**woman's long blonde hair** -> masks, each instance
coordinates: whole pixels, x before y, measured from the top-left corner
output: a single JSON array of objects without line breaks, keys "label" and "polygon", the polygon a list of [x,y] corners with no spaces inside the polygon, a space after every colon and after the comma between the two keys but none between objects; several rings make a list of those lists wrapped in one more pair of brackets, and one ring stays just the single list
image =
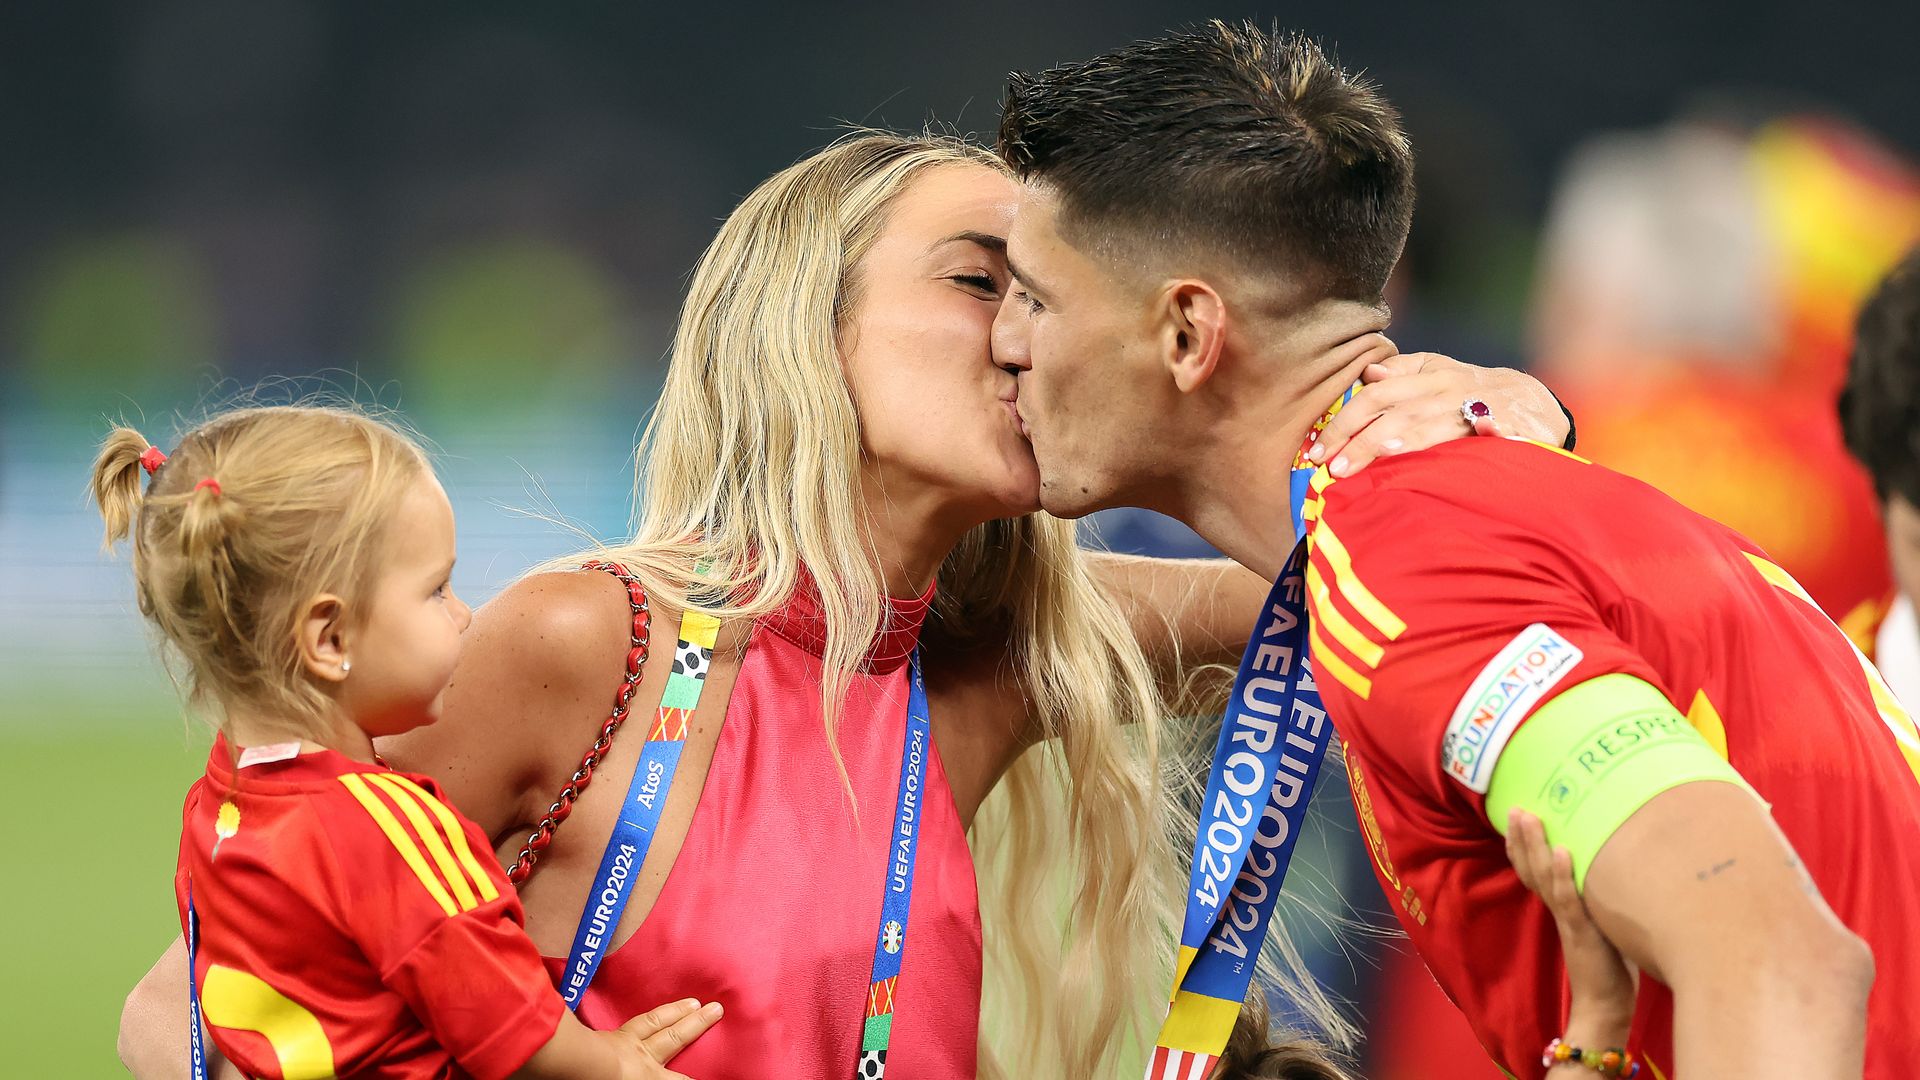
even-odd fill
[{"label": "woman's long blonde hair", "polygon": [[[660,599],[678,606],[693,600],[722,618],[759,616],[785,605],[805,571],[816,581],[827,630],[821,696],[831,745],[844,691],[884,619],[884,586],[861,497],[861,423],[841,370],[840,335],[859,296],[858,268],[886,224],[889,205],[916,176],[938,167],[1004,168],[994,155],[957,137],[858,132],[760,184],[726,221],[692,274],[662,393],[641,444],[633,540],[591,554],[626,564]],[[1038,513],[979,525],[964,537],[940,569],[935,612],[924,634],[934,648],[1006,643],[1037,720],[1039,745],[1018,762],[984,805],[972,829],[987,943],[986,1015],[982,1025],[982,1074],[1005,1075],[995,1061],[1017,1062],[1019,1075],[1107,1076],[1121,1047],[1140,1044],[1154,1003],[1165,1001],[1179,883],[1160,770],[1160,699],[1147,662],[1122,614],[1094,583],[1069,523]],[[578,555],[539,569],[576,567]]]}]

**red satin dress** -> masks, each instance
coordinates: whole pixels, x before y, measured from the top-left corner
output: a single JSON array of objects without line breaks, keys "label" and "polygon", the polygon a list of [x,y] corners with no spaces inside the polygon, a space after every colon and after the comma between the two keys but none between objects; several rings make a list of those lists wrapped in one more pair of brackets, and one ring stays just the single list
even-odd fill
[{"label": "red satin dress", "polygon": [[[933,595],[889,602],[887,625],[870,651],[867,669],[852,678],[839,718],[838,742],[861,810],[857,825],[824,736],[819,691],[826,626],[808,594],[755,627],[731,696],[710,769],[688,833],[660,896],[633,936],[603,961],[577,1012],[589,1026],[605,1030],[662,1003],[688,996],[724,1004],[725,1017],[673,1060],[670,1067],[697,1080],[855,1077],[880,914],[906,727],[907,663]],[[981,996],[982,938],[973,862],[938,753],[929,764],[906,943],[887,1060],[888,1075],[913,1080],[974,1080]],[[558,984],[565,960],[547,957],[548,972]]]}]

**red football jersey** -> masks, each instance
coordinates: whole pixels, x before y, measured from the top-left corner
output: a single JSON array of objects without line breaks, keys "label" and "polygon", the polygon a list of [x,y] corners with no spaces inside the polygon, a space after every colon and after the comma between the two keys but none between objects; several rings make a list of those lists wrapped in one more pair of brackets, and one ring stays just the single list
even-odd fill
[{"label": "red football jersey", "polygon": [[[1540,1077],[1539,1054],[1563,1023],[1565,980],[1552,918],[1519,882],[1483,809],[1487,782],[1504,741],[1537,707],[1577,683],[1609,673],[1627,673],[1654,685],[1758,791],[1840,919],[1869,942],[1878,966],[1870,1003],[1867,1076],[1907,1076],[1920,1054],[1920,909],[1912,899],[1920,837],[1920,734],[1860,654],[1787,575],[1739,536],[1640,483],[1559,450],[1521,441],[1480,437],[1388,459],[1336,484],[1321,470],[1309,501],[1311,641],[1316,677],[1343,741],[1356,809],[1380,881],[1429,968],[1498,1064],[1516,1076]],[[1649,979],[1644,983],[1630,1048],[1645,1054],[1653,1076],[1672,1079],[1671,994]]]},{"label": "red football jersey", "polygon": [[201,929],[193,974],[208,1031],[221,1051],[251,1077],[274,1078],[350,1076],[389,1078],[505,1077],[521,1067],[553,1035],[564,1009],[524,928],[523,910],[478,827],[449,808],[433,781],[321,751],[244,765],[236,778],[223,740],[186,798],[176,892],[185,925],[189,887]]}]

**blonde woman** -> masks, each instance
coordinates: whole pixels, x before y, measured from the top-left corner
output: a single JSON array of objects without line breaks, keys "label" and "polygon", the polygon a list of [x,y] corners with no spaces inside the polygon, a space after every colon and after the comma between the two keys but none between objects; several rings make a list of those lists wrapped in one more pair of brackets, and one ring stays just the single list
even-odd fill
[{"label": "blonde woman", "polygon": [[[1230,659],[1243,641],[1267,584],[1221,564],[1118,559],[1081,553],[1070,525],[1037,513],[1038,475],[1018,420],[1014,377],[991,356],[988,334],[1008,280],[1003,241],[1018,191],[994,156],[960,140],[867,133],[843,141],[770,178],[733,213],[697,267],[642,455],[639,522],[632,541],[542,569],[477,611],[440,723],[382,745],[394,766],[435,775],[516,869],[531,932],[564,994],[590,968],[578,1013],[601,1028],[679,995],[723,1003],[727,1018],[674,1060],[694,1078],[876,1075],[888,1064],[912,1079],[1107,1075],[1162,995],[1167,937],[1180,881],[1158,773],[1162,687],[1181,663]],[[1353,460],[1466,434],[1457,403],[1480,396],[1531,434],[1559,442],[1567,427],[1546,391],[1523,376],[1416,357],[1430,370],[1379,383],[1326,436],[1333,450],[1380,416],[1344,453]],[[137,989],[122,1027],[122,1054],[139,1075],[180,1075],[185,1011],[178,948]],[[609,739],[610,709],[638,716]],[[1298,989],[1308,1009],[1331,1013],[1308,986]],[[906,886],[910,908],[887,906]]]}]

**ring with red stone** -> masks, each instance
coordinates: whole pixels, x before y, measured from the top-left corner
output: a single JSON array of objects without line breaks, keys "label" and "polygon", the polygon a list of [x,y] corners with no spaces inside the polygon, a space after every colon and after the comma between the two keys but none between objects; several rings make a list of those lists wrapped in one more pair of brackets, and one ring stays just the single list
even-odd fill
[{"label": "ring with red stone", "polygon": [[1486,436],[1492,436],[1496,434],[1494,415],[1490,406],[1482,400],[1470,397],[1463,402],[1460,412],[1462,419],[1467,423],[1472,434]]}]

